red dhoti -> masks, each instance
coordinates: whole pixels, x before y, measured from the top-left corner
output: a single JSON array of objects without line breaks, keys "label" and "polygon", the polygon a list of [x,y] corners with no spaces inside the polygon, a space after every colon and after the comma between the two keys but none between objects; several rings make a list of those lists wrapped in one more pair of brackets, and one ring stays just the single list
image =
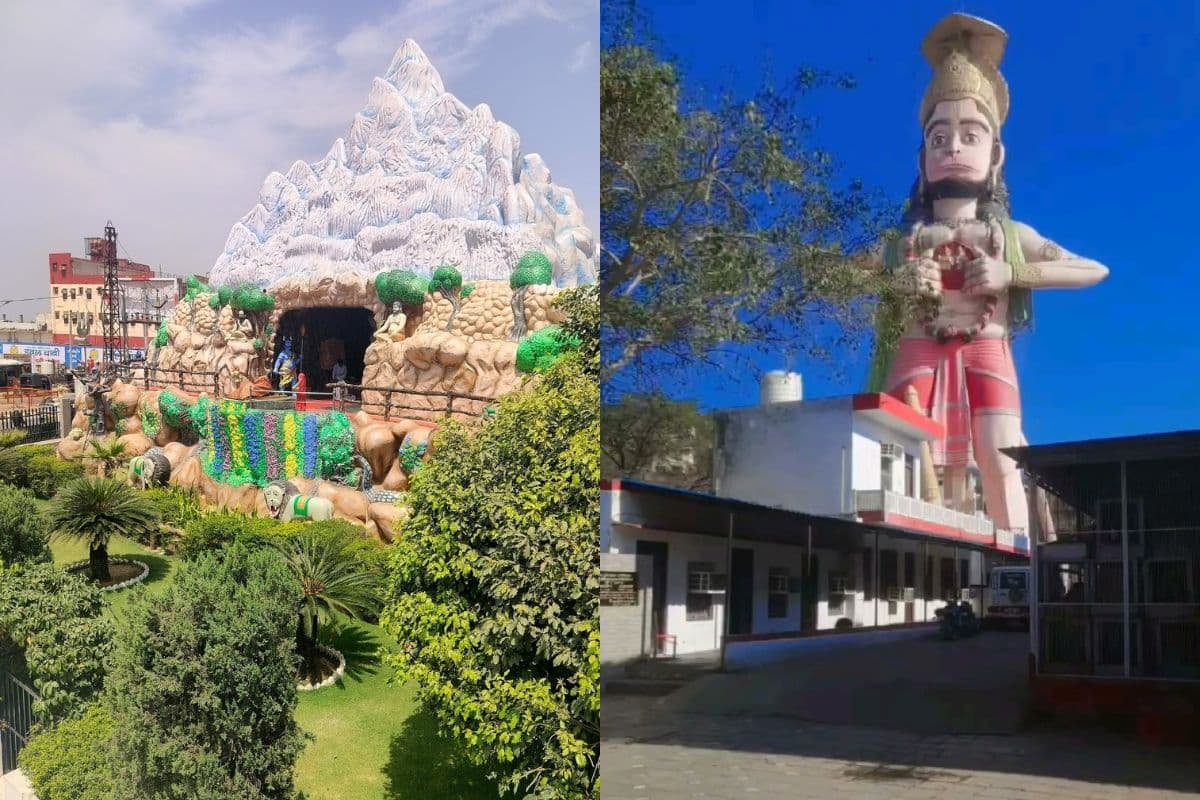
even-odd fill
[{"label": "red dhoti", "polygon": [[887,393],[905,402],[907,387],[912,385],[916,390],[920,405],[930,417],[945,427],[946,439],[932,442],[933,459],[936,465],[955,467],[973,466],[975,462],[972,446],[972,421],[979,414],[1020,414],[1020,397],[1014,361],[1008,339],[982,338],[967,342],[957,339],[942,344],[930,339],[907,338],[900,341],[886,383]]}]

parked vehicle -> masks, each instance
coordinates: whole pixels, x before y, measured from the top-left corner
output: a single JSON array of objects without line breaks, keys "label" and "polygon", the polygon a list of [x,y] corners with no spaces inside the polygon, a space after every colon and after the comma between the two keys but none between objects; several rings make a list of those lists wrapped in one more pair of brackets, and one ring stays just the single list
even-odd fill
[{"label": "parked vehicle", "polygon": [[939,620],[939,626],[941,634],[944,639],[951,640],[971,636],[979,632],[980,628],[979,618],[975,614],[972,606],[969,602],[961,600],[951,600],[943,607],[938,609],[935,613]]},{"label": "parked vehicle", "polygon": [[24,373],[19,376],[20,387],[24,388],[51,389],[51,381],[50,376],[36,373]]},{"label": "parked vehicle", "polygon": [[1028,627],[1030,616],[1030,589],[1031,571],[1029,565],[995,566],[991,571],[985,597],[984,610],[985,620],[990,624],[1016,624]]}]

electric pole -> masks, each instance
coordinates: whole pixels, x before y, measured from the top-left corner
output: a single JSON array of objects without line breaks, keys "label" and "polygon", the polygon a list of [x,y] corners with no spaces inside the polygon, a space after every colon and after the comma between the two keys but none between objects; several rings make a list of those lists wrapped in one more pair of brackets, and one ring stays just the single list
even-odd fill
[{"label": "electric pole", "polygon": [[108,366],[127,362],[127,355],[121,333],[121,306],[118,281],[119,269],[117,254],[117,233],[110,220],[105,228],[106,256],[102,319],[102,325],[104,345],[104,360]]}]

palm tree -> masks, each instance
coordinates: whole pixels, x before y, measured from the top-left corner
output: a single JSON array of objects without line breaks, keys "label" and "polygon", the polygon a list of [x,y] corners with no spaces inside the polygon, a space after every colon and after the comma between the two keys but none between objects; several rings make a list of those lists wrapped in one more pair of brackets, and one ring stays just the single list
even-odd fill
[{"label": "palm tree", "polygon": [[89,546],[89,572],[94,581],[110,580],[107,546],[114,535],[136,540],[153,533],[159,524],[159,515],[149,500],[124,483],[115,479],[83,477],[72,481],[61,488],[50,503],[49,518],[56,535],[86,540]]},{"label": "palm tree", "polygon": [[97,463],[99,477],[103,478],[107,476],[111,470],[122,464],[128,457],[124,443],[114,439],[109,440],[103,439],[92,439],[89,443],[89,450],[84,453],[82,457]]},{"label": "palm tree", "polygon": [[296,577],[302,590],[298,611],[297,630],[297,649],[302,658],[310,679],[315,683],[321,679],[317,643],[319,626],[338,614],[357,620],[376,610],[381,602],[379,576],[363,563],[353,547],[359,535],[352,531],[321,532],[307,530],[302,533],[275,543],[285,562]]}]

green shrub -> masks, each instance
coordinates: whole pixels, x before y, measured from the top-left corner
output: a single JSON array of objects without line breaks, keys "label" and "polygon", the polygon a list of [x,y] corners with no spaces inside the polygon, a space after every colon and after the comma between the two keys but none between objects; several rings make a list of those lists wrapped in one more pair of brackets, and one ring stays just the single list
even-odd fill
[{"label": "green shrub", "polygon": [[19,755],[19,765],[28,777],[40,800],[109,800],[113,788],[106,760],[115,729],[112,716],[104,706],[98,703],[90,706],[80,719],[66,721],[55,728],[35,736]]},{"label": "green shrub", "polygon": [[544,372],[566,353],[579,347],[579,339],[568,336],[559,326],[549,325],[522,339],[518,346],[515,359],[517,370],[523,373],[531,373]]},{"label": "green shrub", "polygon": [[11,568],[0,572],[0,637],[21,646],[35,686],[43,699],[34,703],[34,710],[41,722],[49,724],[81,714],[102,688],[112,637],[112,622],[104,613],[106,605],[100,590],[82,576],[68,573],[54,564],[38,564],[33,566]]},{"label": "green shrub", "polygon": [[109,755],[114,800],[185,798],[192,800],[284,800],[294,797],[293,773],[304,740],[293,717],[297,700],[296,616],[293,598],[300,597],[300,588],[277,554],[238,552],[223,560],[209,553],[180,566],[172,583],[157,597],[142,592],[124,612],[128,623],[120,628],[108,683],[108,699],[117,731]]},{"label": "green shrub", "polygon": [[158,328],[155,335],[154,343],[157,348],[161,348],[165,346],[169,340],[169,331],[166,323],[162,323]]},{"label": "green shrub", "polygon": [[235,309],[250,312],[263,312],[273,310],[275,303],[273,296],[267,293],[266,290],[254,284],[247,284],[238,285],[233,292],[231,298],[232,305]]},{"label": "green shrub", "polygon": [[3,450],[4,458],[4,472],[0,477],[0,481],[10,485],[29,489],[39,499],[50,499],[60,486],[84,475],[85,469],[80,461],[60,459],[50,445],[38,445]]},{"label": "green shrub", "polygon": [[[504,397],[494,418],[475,432],[453,422],[440,429],[437,449],[413,478],[408,497],[412,510],[402,537],[392,545],[390,601],[381,616],[382,626],[401,646],[389,659],[399,680],[414,681],[421,699],[478,763],[495,765],[506,788],[541,798],[596,798],[598,791],[599,721],[599,653],[597,529],[599,514],[599,383],[590,363],[574,352],[557,362],[533,388]],[[466,486],[486,487],[486,491],[463,491]]]},{"label": "green shrub", "polygon": [[174,486],[148,488],[143,494],[154,506],[164,523],[176,526],[183,527],[202,516],[199,499],[195,492]]},{"label": "green shrub", "polygon": [[178,554],[186,560],[194,559],[202,555],[231,545],[245,530],[248,518],[243,515],[223,511],[212,513],[202,514],[184,525],[184,534],[179,544]]},{"label": "green shrub", "polygon": [[463,300],[467,299],[476,289],[476,284],[472,282],[464,285],[461,290],[460,295]]},{"label": "green shrub", "polygon": [[49,546],[49,526],[32,494],[27,490],[0,484],[0,564],[7,565],[50,561],[51,557]]}]

